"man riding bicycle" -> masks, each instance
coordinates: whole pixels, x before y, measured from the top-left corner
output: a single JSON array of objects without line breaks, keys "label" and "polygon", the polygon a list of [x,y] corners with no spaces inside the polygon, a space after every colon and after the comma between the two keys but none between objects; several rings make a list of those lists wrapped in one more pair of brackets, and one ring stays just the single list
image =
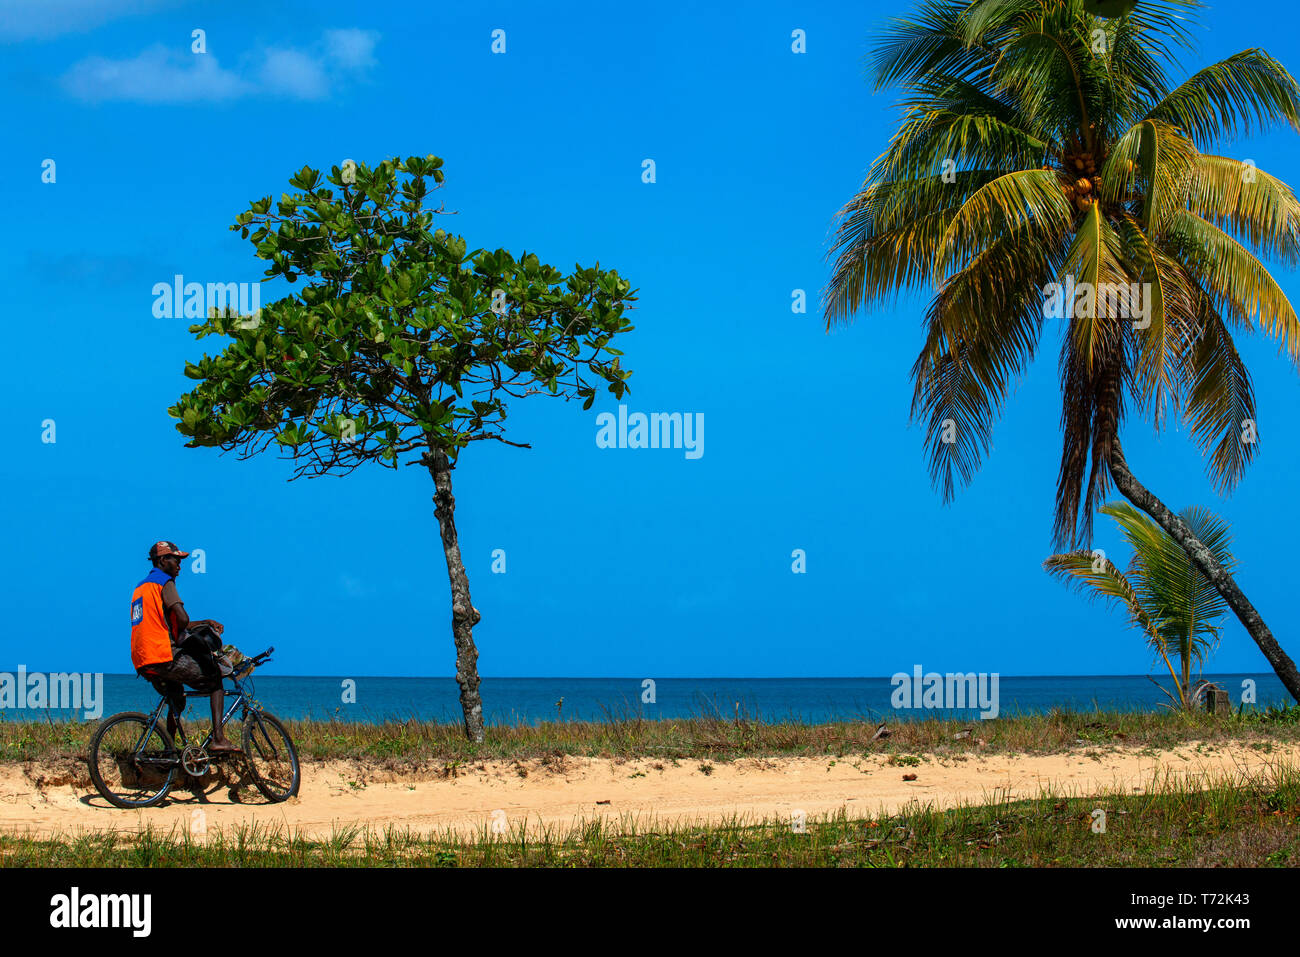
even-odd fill
[{"label": "man riding bicycle", "polygon": [[191,621],[178,594],[175,582],[183,559],[190,555],[168,541],[159,541],[150,548],[149,557],[154,569],[134,589],[131,606],[131,649],[133,665],[169,702],[168,731],[174,737],[177,731],[177,720],[185,708],[184,685],[210,695],[213,732],[209,752],[235,752],[240,748],[224,736],[222,721],[224,702],[221,667],[200,634],[206,629],[220,637],[225,627],[215,620]]}]

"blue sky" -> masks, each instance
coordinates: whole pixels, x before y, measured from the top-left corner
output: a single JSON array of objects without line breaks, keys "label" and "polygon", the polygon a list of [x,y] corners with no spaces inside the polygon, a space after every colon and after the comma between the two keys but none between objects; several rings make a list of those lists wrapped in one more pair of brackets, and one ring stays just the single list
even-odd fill
[{"label": "blue sky", "polygon": [[[477,443],[455,471],[459,529],[477,608],[481,674],[499,676],[855,676],[924,668],[1031,674],[1146,673],[1151,657],[1118,614],[1088,603],[1045,576],[1059,448],[1055,333],[1008,406],[981,474],[946,508],[928,482],[918,427],[909,426],[909,368],[921,341],[918,302],[877,311],[827,335],[817,314],[829,225],[891,133],[891,94],[872,95],[860,62],[877,27],[907,4],[751,3],[742,16],[724,5],[492,4],[195,3],[50,0],[4,4],[0,24],[8,148],[2,152],[10,217],[3,262],[9,350],[0,392],[10,423],[0,470],[0,587],[8,612],[0,643],[0,667],[129,671],[127,599],[159,537],[205,551],[205,573],[184,572],[178,585],[193,617],[218,617],[245,651],[276,644],[281,674],[450,675],[453,661],[447,579],[425,472],[379,470],[289,484],[290,464],[185,448],[165,411],[188,386],[182,363],[203,353],[183,320],[153,318],[151,288],[178,273],[193,281],[257,281],[263,267],[228,225],[252,198],[282,192],[295,169],[432,152],[445,158],[447,226],[477,245],[533,251],[562,269],[601,262],[641,289],[623,365],[633,369],[629,410],[704,413],[706,451],[597,449],[595,416],[618,403],[515,402],[510,434],[532,450]],[[1293,430],[1300,380],[1268,341],[1243,340],[1259,393],[1261,454],[1233,497],[1217,497],[1186,434],[1131,421],[1125,439],[1130,465],[1170,505],[1207,504],[1234,523],[1241,584],[1294,657],[1300,616],[1291,581],[1295,520],[1287,502],[1300,461]],[[1297,70],[1300,40],[1259,4],[1210,8],[1187,70],[1257,44]],[[1277,132],[1229,150],[1294,183],[1300,180],[1295,133]],[[1267,671],[1262,654],[1230,618],[1213,670]],[[1094,544],[1123,559],[1118,535],[1103,517]],[[793,289],[808,291],[808,313],[791,313]],[[807,574],[791,573],[792,550],[807,552]],[[807,53],[791,53],[793,29],[806,30]],[[491,573],[493,549],[506,550],[506,574]],[[204,29],[207,54],[191,53],[192,30]],[[491,53],[492,30],[506,30],[506,53]],[[655,159],[657,182],[641,182],[643,159]],[[56,160],[56,182],[41,183],[43,160]],[[56,421],[56,443],[41,442],[45,419]],[[1294,300],[1297,276],[1277,273]]]}]

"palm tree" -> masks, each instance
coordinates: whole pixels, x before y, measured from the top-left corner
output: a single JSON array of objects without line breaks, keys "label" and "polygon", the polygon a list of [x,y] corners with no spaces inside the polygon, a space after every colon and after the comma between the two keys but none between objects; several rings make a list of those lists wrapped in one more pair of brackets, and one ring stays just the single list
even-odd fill
[{"label": "palm tree", "polygon": [[946,501],[976,473],[1009,390],[1036,356],[1047,317],[1061,314],[1062,445],[1053,536],[1058,547],[1090,541],[1094,508],[1114,486],[1178,542],[1244,625],[1290,693],[1300,702],[1300,673],[1226,569],[1186,523],[1136,479],[1123,454],[1119,435],[1130,405],[1161,428],[1171,414],[1186,420],[1220,492],[1234,488],[1255,452],[1255,392],[1232,335],[1257,325],[1300,361],[1300,320],[1260,257],[1294,265],[1300,256],[1300,204],[1287,184],[1250,163],[1207,152],[1218,143],[1284,122],[1300,130],[1300,88],[1283,66],[1260,49],[1247,50],[1199,71],[1175,87],[1165,75],[1175,49],[1192,47],[1186,23],[1196,0],[1142,0],[1129,15],[1111,21],[1089,15],[1080,0],[930,0],[910,19],[894,20],[872,56],[876,86],[903,86],[901,126],[839,218],[824,309],[828,327],[909,290],[933,291],[924,322],[925,340],[914,366],[913,418],[924,420],[931,476]]},{"label": "palm tree", "polygon": [[[1147,641],[1164,661],[1173,677],[1179,704],[1190,709],[1197,704],[1191,690],[1191,672],[1194,661],[1199,667],[1217,642],[1220,634],[1217,622],[1228,610],[1222,595],[1202,575],[1181,545],[1150,519],[1125,502],[1103,505],[1098,511],[1113,517],[1133,552],[1126,575],[1100,553],[1081,550],[1050,556],[1043,565],[1056,578],[1073,582],[1081,590],[1120,606],[1128,615],[1131,624],[1145,634]],[[1209,510],[1194,506],[1183,510],[1178,516],[1225,569],[1233,568],[1236,563],[1230,551],[1231,537],[1228,525]],[[1179,671],[1175,671],[1170,654],[1180,661]]]}]

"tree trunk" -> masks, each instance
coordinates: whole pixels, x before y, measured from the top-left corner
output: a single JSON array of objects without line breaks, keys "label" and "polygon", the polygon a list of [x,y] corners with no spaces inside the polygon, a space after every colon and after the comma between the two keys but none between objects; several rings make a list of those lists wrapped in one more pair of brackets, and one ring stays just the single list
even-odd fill
[{"label": "tree trunk", "polygon": [[1300,675],[1294,662],[1280,646],[1258,612],[1242,592],[1230,575],[1199,540],[1195,538],[1186,524],[1138,481],[1127,465],[1117,436],[1112,442],[1109,465],[1111,475],[1121,493],[1138,508],[1152,517],[1186,552],[1196,567],[1221,595],[1261,650],[1286,689],[1296,701],[1300,703]]},{"label": "tree trunk", "polygon": [[484,742],[484,726],[477,668],[477,651],[471,632],[482,616],[471,604],[468,578],[461,555],[454,519],[455,502],[451,485],[451,464],[445,452],[433,447],[426,460],[435,485],[434,504],[447,565],[452,599],[452,630],[456,651],[456,679],[460,688],[460,700],[463,712],[466,736],[471,742],[480,743]]}]

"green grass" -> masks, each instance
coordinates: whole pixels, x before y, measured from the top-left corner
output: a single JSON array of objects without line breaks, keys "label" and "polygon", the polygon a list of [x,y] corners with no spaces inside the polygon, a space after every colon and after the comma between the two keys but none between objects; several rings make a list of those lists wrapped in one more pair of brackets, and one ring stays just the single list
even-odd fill
[{"label": "green grass", "polygon": [[[1300,863],[1300,777],[1291,766],[1277,765],[1250,778],[1225,778],[1201,791],[1171,777],[1143,795],[1118,792],[1087,798],[1065,798],[1045,793],[1037,799],[939,811],[920,806],[874,820],[849,820],[843,813],[826,820],[807,819],[804,833],[796,833],[789,821],[739,822],[709,827],[639,827],[628,821],[525,834],[522,826],[494,839],[485,831],[475,838],[348,827],[324,839],[311,839],[282,828],[253,825],[213,833],[207,842],[195,841],[182,830],[164,833],[151,829],[136,835],[93,833],[42,839],[0,834],[0,866],[181,867],[371,867],[394,866],[465,867],[737,867],[804,866],[826,867],[1263,866],[1290,867]],[[1105,810],[1105,833],[1093,832],[1095,809]]]},{"label": "green grass", "polygon": [[[875,741],[876,720],[814,724],[706,716],[666,720],[614,715],[607,722],[562,721],[489,727],[486,743],[474,746],[465,740],[459,724],[411,720],[366,724],[335,721],[286,721],[303,760],[352,759],[389,766],[397,764],[454,766],[458,762],[490,760],[545,760],[568,756],[633,759],[653,758],[723,762],[743,757],[778,756],[831,756],[874,753],[904,757],[919,754],[942,756],[969,753],[1040,754],[1089,747],[1167,748],[1194,741],[1269,745],[1300,741],[1300,705],[1289,709],[1251,710],[1220,719],[1205,713],[1053,712],[969,722],[933,719],[890,724],[891,735]],[[0,761],[29,761],[83,756],[96,722],[0,722]]]}]

